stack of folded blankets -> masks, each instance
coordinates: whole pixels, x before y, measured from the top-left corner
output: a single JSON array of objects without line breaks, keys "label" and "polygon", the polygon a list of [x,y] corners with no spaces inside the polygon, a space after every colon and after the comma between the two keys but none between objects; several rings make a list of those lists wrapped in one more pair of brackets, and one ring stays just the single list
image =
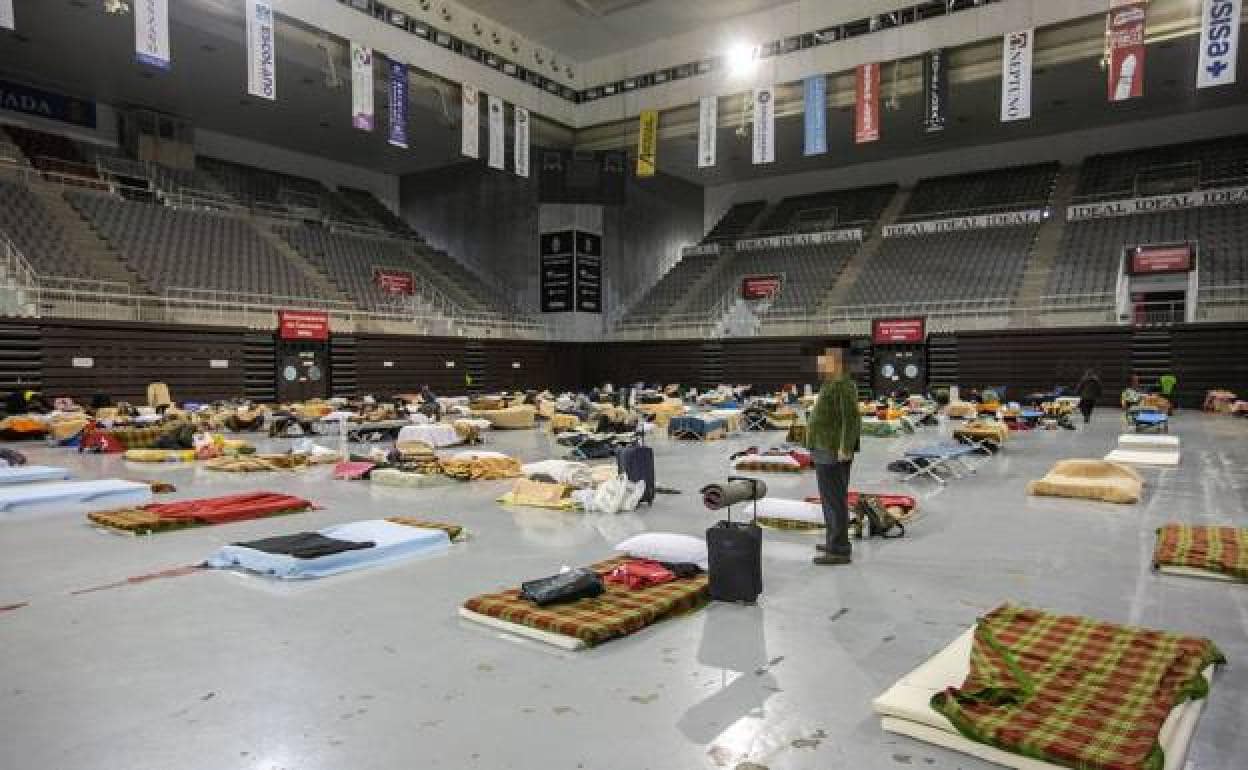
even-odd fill
[{"label": "stack of folded blankets", "polygon": [[462,452],[441,461],[442,472],[449,477],[464,481],[475,480],[492,480],[514,478],[522,475],[520,462],[514,458],[495,452]]}]

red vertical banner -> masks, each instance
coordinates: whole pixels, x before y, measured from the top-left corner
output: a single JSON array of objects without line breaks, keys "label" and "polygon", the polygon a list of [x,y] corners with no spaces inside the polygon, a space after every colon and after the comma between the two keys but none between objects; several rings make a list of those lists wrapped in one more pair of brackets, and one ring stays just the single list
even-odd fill
[{"label": "red vertical banner", "polygon": [[1145,39],[1147,4],[1138,0],[1113,0],[1107,19],[1107,38],[1109,59],[1108,76],[1108,98],[1110,102],[1118,102],[1141,97],[1143,93],[1146,48]]},{"label": "red vertical banner", "polygon": [[858,65],[856,72],[855,142],[860,144],[877,141],[880,135],[879,124],[880,111],[879,103],[880,68],[878,63]]}]

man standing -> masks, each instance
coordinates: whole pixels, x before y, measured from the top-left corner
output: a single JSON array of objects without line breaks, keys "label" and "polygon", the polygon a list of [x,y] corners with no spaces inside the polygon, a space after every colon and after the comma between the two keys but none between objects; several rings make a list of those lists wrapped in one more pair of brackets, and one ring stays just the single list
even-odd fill
[{"label": "man standing", "polygon": [[1079,408],[1083,416],[1085,425],[1089,423],[1095,407],[1103,393],[1103,384],[1095,370],[1088,369],[1076,387],[1076,392],[1080,399]]},{"label": "man standing", "polygon": [[849,480],[854,454],[859,450],[861,421],[858,408],[856,385],[844,370],[841,349],[827,349],[817,360],[817,372],[823,384],[808,422],[806,444],[813,456],[826,527],[826,544],[816,546],[818,553],[812,561],[820,565],[848,565],[851,561],[852,548],[849,538],[849,511],[848,502]]}]

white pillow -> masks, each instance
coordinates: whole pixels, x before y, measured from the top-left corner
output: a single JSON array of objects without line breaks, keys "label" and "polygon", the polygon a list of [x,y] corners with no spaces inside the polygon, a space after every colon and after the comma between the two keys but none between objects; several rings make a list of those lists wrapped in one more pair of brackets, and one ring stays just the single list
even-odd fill
[{"label": "white pillow", "polygon": [[631,557],[669,563],[693,563],[704,569],[708,569],[708,555],[706,543],[703,539],[686,535],[667,533],[644,533],[627,539],[617,545],[615,550],[625,552]]}]

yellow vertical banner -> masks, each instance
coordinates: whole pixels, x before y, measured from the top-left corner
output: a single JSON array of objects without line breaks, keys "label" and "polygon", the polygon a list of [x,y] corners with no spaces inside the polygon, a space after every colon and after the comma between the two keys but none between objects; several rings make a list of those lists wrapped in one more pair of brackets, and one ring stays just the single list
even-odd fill
[{"label": "yellow vertical banner", "polygon": [[638,154],[636,173],[637,177],[653,177],[656,171],[658,112],[654,110],[643,110],[640,114]]}]

